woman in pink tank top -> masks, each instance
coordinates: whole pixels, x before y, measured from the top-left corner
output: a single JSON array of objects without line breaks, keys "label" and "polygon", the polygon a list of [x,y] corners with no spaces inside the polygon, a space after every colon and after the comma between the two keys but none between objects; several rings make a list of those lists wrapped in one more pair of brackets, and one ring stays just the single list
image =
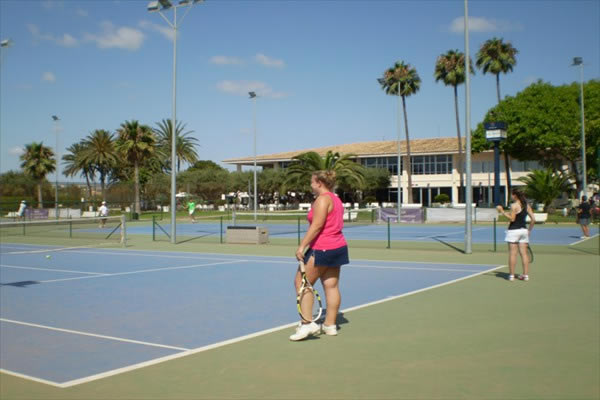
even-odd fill
[{"label": "woman in pink tank top", "polygon": [[[310,225],[296,252],[296,258],[305,262],[307,279],[313,284],[320,278],[325,292],[327,309],[324,324],[320,326],[314,322],[308,323],[301,322],[296,329],[296,333],[290,336],[290,340],[296,341],[321,332],[331,336],[337,335],[336,317],[341,303],[341,297],[338,284],[340,275],[341,265],[349,263],[348,249],[347,244],[342,232],[344,207],[342,203],[336,194],[332,192],[335,185],[335,171],[316,171],[311,178],[311,188],[316,197],[307,217]],[[295,279],[296,292],[301,287],[301,274],[298,267]],[[311,304],[302,304],[301,308],[310,308]]]}]

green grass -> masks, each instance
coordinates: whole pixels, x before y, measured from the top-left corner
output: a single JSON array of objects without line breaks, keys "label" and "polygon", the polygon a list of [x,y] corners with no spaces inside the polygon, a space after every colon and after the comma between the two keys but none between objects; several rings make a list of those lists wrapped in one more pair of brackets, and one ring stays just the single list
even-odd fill
[{"label": "green grass", "polygon": [[[573,246],[536,246],[536,259],[531,269],[529,282],[509,282],[504,279],[506,268],[435,289],[344,314],[339,320],[340,329],[338,337],[322,337],[297,343],[289,342],[287,329],[245,341],[66,389],[60,389],[7,375],[0,375],[0,399],[296,399],[300,398],[367,399],[598,399],[600,395],[600,296],[599,240],[595,238]],[[388,250],[351,247],[351,258],[411,261],[505,264],[508,258],[504,245],[495,253],[482,246],[474,246],[473,254],[467,255],[437,243],[421,243]],[[135,236],[129,241],[132,249],[146,249],[292,256],[296,246],[294,240],[266,246],[246,245],[221,245],[187,242],[175,246]],[[342,271],[341,289],[344,295]]]}]

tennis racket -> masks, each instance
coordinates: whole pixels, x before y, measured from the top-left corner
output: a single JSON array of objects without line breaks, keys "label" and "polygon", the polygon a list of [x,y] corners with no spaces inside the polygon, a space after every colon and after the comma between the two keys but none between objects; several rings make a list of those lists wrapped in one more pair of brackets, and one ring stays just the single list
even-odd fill
[{"label": "tennis racket", "polygon": [[534,254],[531,247],[528,242],[527,251],[529,258],[529,262],[531,265],[534,261]]},{"label": "tennis racket", "polygon": [[[303,261],[300,261],[299,265],[302,279],[300,288],[297,295],[297,306],[298,312],[302,320],[309,322],[317,321],[322,316],[322,304],[320,296],[317,291],[309,282],[306,276],[305,265]],[[309,298],[312,298],[312,306],[310,311],[306,310],[303,315],[301,303],[310,301]]]}]

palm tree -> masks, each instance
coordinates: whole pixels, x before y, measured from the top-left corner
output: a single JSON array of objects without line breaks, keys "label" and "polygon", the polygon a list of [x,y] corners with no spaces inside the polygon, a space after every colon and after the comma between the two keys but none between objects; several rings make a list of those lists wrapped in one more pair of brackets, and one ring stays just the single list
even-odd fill
[{"label": "palm tree", "polygon": [[544,170],[534,170],[526,176],[516,179],[526,184],[525,195],[544,205],[544,212],[547,212],[550,205],[553,201],[564,193],[570,190],[572,185],[571,180],[572,176],[569,175],[562,172],[558,173],[551,168]]},{"label": "palm tree", "polygon": [[[404,61],[396,62],[394,66],[385,71],[383,78],[379,80],[382,87],[388,95],[401,96],[402,100],[405,128],[407,155],[407,161],[406,165],[407,169],[408,185],[408,202],[413,203],[412,185],[411,155],[409,133],[407,118],[406,103],[406,97],[419,92],[421,81],[416,69],[409,64],[405,64]],[[400,174],[401,176],[400,166],[398,166],[398,182],[400,182]],[[400,203],[400,189],[397,196]]]},{"label": "palm tree", "polygon": [[94,180],[95,174],[94,167],[89,160],[85,156],[86,145],[83,140],[79,142],[73,144],[66,150],[70,153],[63,155],[62,159],[65,166],[63,173],[65,176],[70,177],[80,174],[85,178],[88,191],[88,198],[91,199],[92,195],[92,191],[90,181],[90,179]]},{"label": "palm tree", "polygon": [[[499,39],[495,37],[483,43],[477,55],[476,66],[482,70],[483,74],[491,73],[496,75],[497,99],[499,104],[501,100],[500,89],[500,73],[505,73],[512,72],[514,65],[516,65],[516,55],[519,51],[509,43],[504,43],[502,38]],[[511,190],[510,163],[508,152],[504,151],[505,170],[506,172],[508,193],[510,194]]]},{"label": "palm tree", "polygon": [[25,152],[20,157],[21,162],[21,167],[24,173],[37,181],[38,203],[38,208],[43,208],[42,189],[42,184],[47,174],[51,173],[55,171],[56,163],[55,155],[51,148],[44,146],[42,142],[34,142],[25,146]]},{"label": "palm tree", "polygon": [[83,143],[85,146],[84,154],[86,159],[93,165],[94,170],[98,172],[100,179],[101,186],[102,200],[106,200],[105,189],[106,180],[112,169],[118,162],[118,156],[115,144],[114,135],[105,130],[96,130],[89,135],[84,139]]},{"label": "palm tree", "polygon": [[357,156],[353,154],[341,154],[337,152],[328,151],[325,157],[321,157],[317,152],[307,152],[294,157],[286,172],[285,185],[293,185],[306,191],[312,174],[317,171],[324,170],[332,170],[336,172],[336,176],[338,180],[345,181],[360,187],[364,186],[364,167],[351,160]]},{"label": "palm tree", "polygon": [[[458,99],[457,86],[465,82],[466,76],[465,54],[457,50],[448,50],[445,54],[441,54],[436,61],[434,76],[437,83],[440,79],[447,86],[452,86],[454,90],[454,98],[459,155],[458,160],[458,170],[460,178],[460,182],[459,201],[462,202],[464,184],[463,169],[463,150],[461,138],[459,117],[458,104]],[[474,70],[472,64],[472,60],[469,59],[470,72],[474,75]]]},{"label": "palm tree", "polygon": [[[180,169],[181,160],[193,165],[199,159],[195,149],[198,141],[195,137],[185,137],[194,132],[192,131],[182,133],[185,129],[185,125],[182,126],[181,122],[178,122],[176,129],[176,146],[177,168],[178,173]],[[159,146],[163,149],[167,161],[170,161],[171,157],[172,139],[172,123],[171,119],[163,120],[155,125],[159,126],[153,130],[157,137]],[[168,170],[170,167],[170,162],[169,164],[167,168]]]},{"label": "palm tree", "polygon": [[156,149],[156,138],[150,127],[146,125],[141,125],[135,120],[123,122],[117,132],[118,136],[116,144],[116,148],[121,154],[128,164],[134,168],[134,192],[135,200],[134,211],[139,214],[141,210],[140,207],[140,192],[139,188],[140,176],[139,171],[140,165],[144,160],[152,157]]}]

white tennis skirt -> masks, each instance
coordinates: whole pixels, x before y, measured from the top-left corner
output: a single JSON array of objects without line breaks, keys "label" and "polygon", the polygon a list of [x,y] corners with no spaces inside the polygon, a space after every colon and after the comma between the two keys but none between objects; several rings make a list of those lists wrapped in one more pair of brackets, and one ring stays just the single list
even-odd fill
[{"label": "white tennis skirt", "polygon": [[517,229],[507,230],[505,233],[505,241],[509,243],[529,243],[529,232],[527,228],[520,228],[522,229]]}]

